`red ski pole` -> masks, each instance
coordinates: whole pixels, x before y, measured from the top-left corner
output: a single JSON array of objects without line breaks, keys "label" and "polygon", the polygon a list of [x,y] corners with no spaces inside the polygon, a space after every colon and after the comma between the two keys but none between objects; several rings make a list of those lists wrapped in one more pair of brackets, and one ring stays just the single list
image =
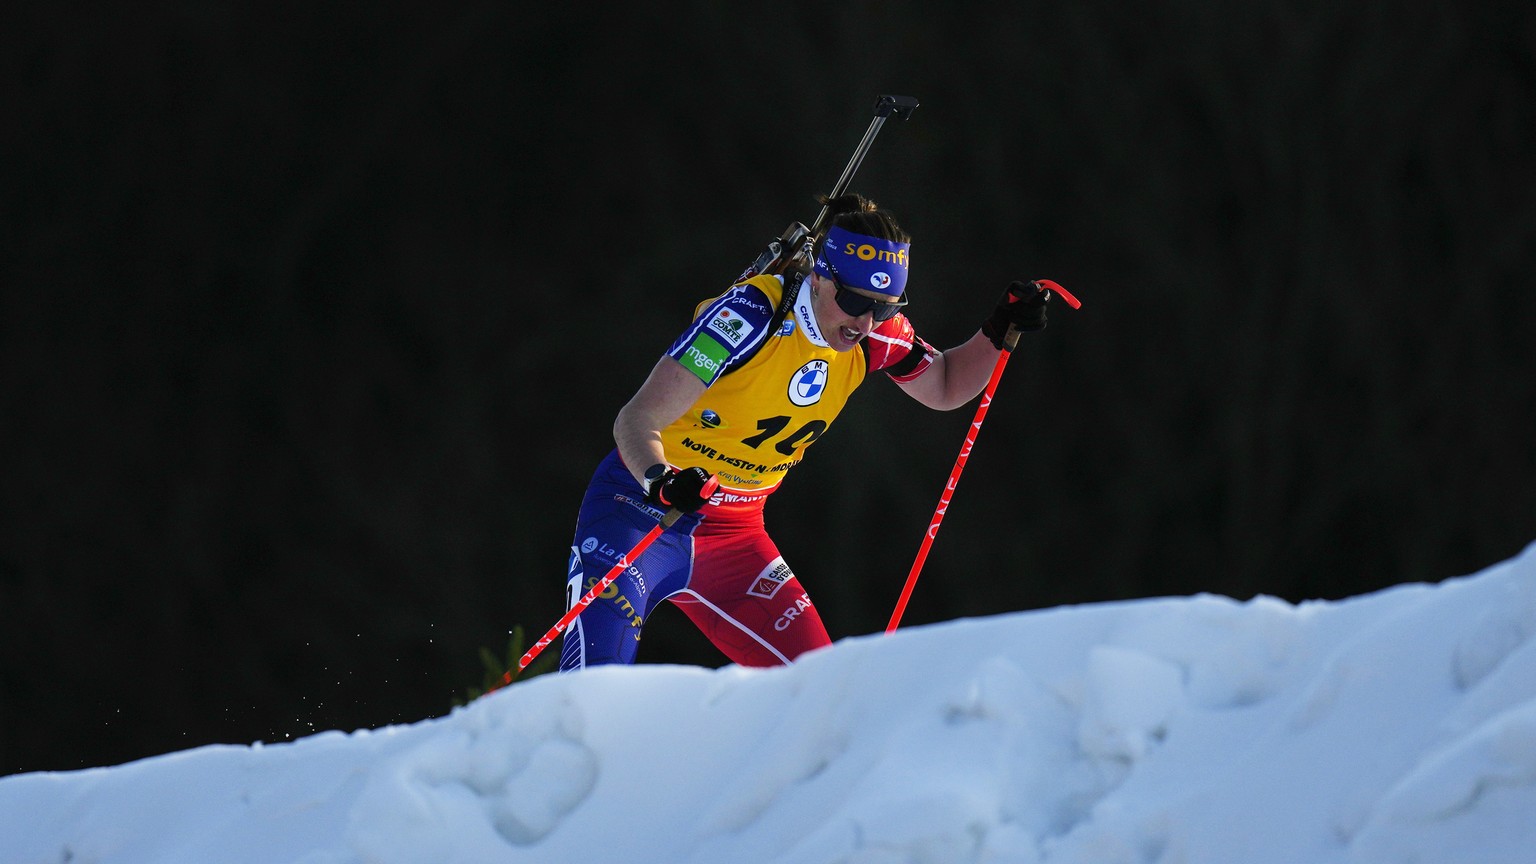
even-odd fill
[{"label": "red ski pole", "polygon": [[[975,414],[913,564],[885,632],[890,633],[898,627],[930,548],[936,536],[962,472],[970,454],[1003,372],[1020,335],[1018,331],[1010,327],[1005,337],[1005,346],[998,357]],[[1075,310],[1082,305],[1075,297],[1052,280],[1036,280],[1040,290],[1053,292],[1059,295]]]},{"label": "red ski pole", "polygon": [[[621,556],[605,576],[590,588],[520,659],[516,669],[505,672],[500,683],[489,692],[509,684],[546,648],[604,591],[660,536],[665,529],[670,527],[684,514],[676,509],[670,509],[625,555]],[[707,496],[719,481],[712,477],[703,494]]]}]

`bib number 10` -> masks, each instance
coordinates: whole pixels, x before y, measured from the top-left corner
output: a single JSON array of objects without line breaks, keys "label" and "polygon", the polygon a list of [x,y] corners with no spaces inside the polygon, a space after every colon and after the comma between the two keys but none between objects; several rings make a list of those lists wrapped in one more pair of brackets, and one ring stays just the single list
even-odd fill
[{"label": "bib number 10", "polygon": [[[786,456],[792,456],[799,449],[810,444],[825,431],[828,425],[825,420],[811,420],[792,433],[777,440],[774,444],[774,450]],[[791,420],[789,416],[780,415],[757,421],[757,428],[762,432],[741,440],[745,444],[756,449],[783,431]]]}]

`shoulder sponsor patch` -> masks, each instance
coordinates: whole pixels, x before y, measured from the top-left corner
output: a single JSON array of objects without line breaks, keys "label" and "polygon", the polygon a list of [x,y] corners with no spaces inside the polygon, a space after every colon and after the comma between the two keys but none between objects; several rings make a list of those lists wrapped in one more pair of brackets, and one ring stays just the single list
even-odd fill
[{"label": "shoulder sponsor patch", "polygon": [[741,315],[729,308],[721,307],[708,324],[708,330],[715,334],[727,344],[732,347],[738,347],[744,339],[754,332],[755,328]]},{"label": "shoulder sponsor patch", "polygon": [[707,385],[713,382],[718,375],[728,355],[728,349],[708,333],[700,332],[685,351],[680,359],[684,367],[694,374]]}]

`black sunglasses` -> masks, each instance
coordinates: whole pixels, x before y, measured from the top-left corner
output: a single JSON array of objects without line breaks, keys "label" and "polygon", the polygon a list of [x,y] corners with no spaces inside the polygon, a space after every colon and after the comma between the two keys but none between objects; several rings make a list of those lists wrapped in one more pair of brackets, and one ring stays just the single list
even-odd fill
[{"label": "black sunglasses", "polygon": [[853,291],[844,287],[841,283],[833,279],[836,303],[842,311],[852,317],[858,317],[871,312],[874,321],[881,322],[891,319],[909,302],[904,291],[896,302],[881,301]]}]

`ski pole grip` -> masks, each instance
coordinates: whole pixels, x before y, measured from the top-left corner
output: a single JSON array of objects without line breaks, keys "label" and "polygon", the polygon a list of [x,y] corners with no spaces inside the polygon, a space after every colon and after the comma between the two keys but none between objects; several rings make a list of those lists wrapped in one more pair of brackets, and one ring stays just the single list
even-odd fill
[{"label": "ski pole grip", "polygon": [[[1067,290],[1054,281],[1046,279],[1038,279],[1026,284],[1033,286],[1039,294],[1049,294],[1053,293],[1059,296],[1073,309],[1081,309],[1081,302]],[[1009,352],[1014,351],[1022,333],[1015,324],[1010,323],[1004,335],[1003,342],[1003,350]],[[1026,297],[1016,294],[1010,286],[1009,294],[1023,301]]]},{"label": "ski pole grip", "polygon": [[[719,490],[719,478],[712,473],[704,483],[699,492],[700,497],[706,502]],[[664,530],[671,527],[686,513],[675,507],[668,510],[659,521],[660,527]]]},{"label": "ski pole grip", "polygon": [[1041,291],[1049,291],[1058,295],[1074,309],[1080,309],[1082,304],[1075,296],[1057,283],[1051,280],[1046,279],[1036,280],[1036,283]]},{"label": "ski pole grip", "polygon": [[1012,352],[1016,347],[1021,335],[1021,331],[1014,325],[1010,324],[1004,336],[1004,345],[1003,350],[1007,352]]}]

